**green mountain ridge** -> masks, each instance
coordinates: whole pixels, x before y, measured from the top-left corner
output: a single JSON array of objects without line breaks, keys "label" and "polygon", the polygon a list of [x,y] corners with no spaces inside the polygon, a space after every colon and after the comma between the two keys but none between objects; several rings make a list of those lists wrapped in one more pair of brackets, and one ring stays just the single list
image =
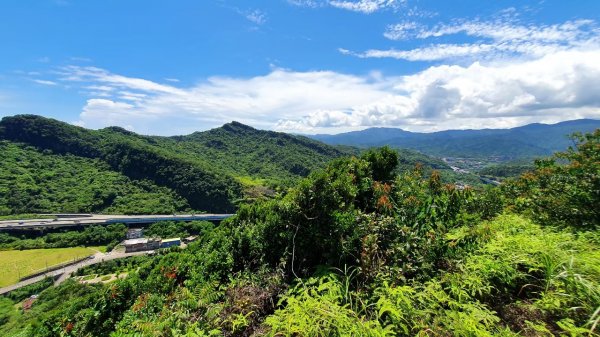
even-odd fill
[{"label": "green mountain ridge", "polygon": [[499,157],[508,160],[546,156],[558,151],[564,150],[573,143],[568,136],[575,132],[590,132],[600,127],[600,120],[588,119],[580,119],[551,124],[544,124],[536,123],[508,129],[450,130],[428,133],[411,132],[400,129],[390,128],[370,128],[365,130],[331,135],[314,135],[309,137],[334,145],[345,145],[367,147],[388,145],[397,148],[405,148],[419,151],[432,156],[445,157],[449,156],[460,157]]},{"label": "green mountain ridge", "polygon": [[[250,188],[254,186],[262,187],[258,194],[278,186],[291,186],[294,181],[331,160],[352,153],[303,137],[255,129],[237,122],[228,123],[219,128],[186,136],[166,137],[140,135],[118,127],[109,127],[99,130],[90,130],[55,120],[33,115],[17,115],[0,120],[0,138],[4,159],[0,167],[4,180],[0,210],[4,215],[20,213],[61,212],[167,213],[187,211],[232,212],[237,208],[236,203],[246,197]],[[96,186],[92,183],[98,175],[106,186]],[[44,180],[38,179],[27,180],[26,177],[44,177]],[[160,206],[149,200],[161,200]],[[17,188],[27,192],[16,194]],[[23,184],[12,184],[19,181]]]},{"label": "green mountain ridge", "polygon": [[95,212],[147,214],[157,213],[168,214],[189,209],[187,201],[168,188],[158,186],[149,180],[133,180],[122,174],[111,170],[108,164],[100,160],[68,155],[51,154],[26,145],[0,140],[0,215],[31,213],[44,213],[49,211],[97,213]]},{"label": "green mountain ridge", "polygon": [[192,209],[220,212],[231,212],[235,207],[231,200],[241,195],[241,186],[231,177],[220,175],[204,163],[190,160],[182,156],[172,154],[159,147],[153,146],[138,137],[132,137],[107,129],[96,131],[85,129],[54,120],[32,115],[21,115],[23,116],[4,117],[0,123],[0,139],[28,144],[43,150],[49,150],[57,154],[70,154],[86,158],[99,159],[108,164],[112,170],[119,172],[131,179],[140,180],[151,180],[159,186],[168,187],[187,200]]},{"label": "green mountain ridge", "polygon": [[[165,137],[140,135],[119,127],[109,127],[98,130],[90,130],[55,120],[33,115],[17,115],[0,120],[0,139],[3,151],[3,162],[0,167],[5,183],[2,191],[5,197],[0,199],[0,215],[27,213],[78,212],[113,212],[133,214],[185,212],[189,211],[232,212],[243,202],[272,195],[293,186],[299,179],[324,166],[333,159],[345,156],[357,155],[362,151],[356,148],[332,146],[306,137],[271,131],[259,130],[235,121],[214,129],[182,136]],[[413,169],[416,163],[421,163],[427,171],[439,169],[445,182],[481,183],[475,175],[458,175],[444,162],[410,150],[399,149],[399,172]],[[96,185],[94,181],[105,181],[105,186]]]}]

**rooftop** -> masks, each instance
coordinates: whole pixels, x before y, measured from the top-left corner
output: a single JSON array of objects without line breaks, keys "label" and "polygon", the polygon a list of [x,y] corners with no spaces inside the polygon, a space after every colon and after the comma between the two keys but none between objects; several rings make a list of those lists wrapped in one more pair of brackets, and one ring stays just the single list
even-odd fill
[{"label": "rooftop", "polygon": [[143,244],[148,242],[148,239],[146,238],[139,238],[135,239],[129,239],[124,241],[123,243],[124,245],[128,245]]},{"label": "rooftop", "polygon": [[170,242],[181,241],[181,239],[179,238],[170,238],[168,239],[164,239],[162,240],[163,244],[165,242]]}]

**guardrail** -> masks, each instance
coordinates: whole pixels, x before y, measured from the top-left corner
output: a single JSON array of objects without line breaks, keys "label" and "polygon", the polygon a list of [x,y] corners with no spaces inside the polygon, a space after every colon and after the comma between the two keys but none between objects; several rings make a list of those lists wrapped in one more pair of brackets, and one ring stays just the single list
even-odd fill
[{"label": "guardrail", "polygon": [[77,259],[75,259],[72,261],[64,262],[59,264],[48,267],[40,271],[35,272],[31,274],[24,276],[19,279],[19,282],[23,281],[50,273],[84,261],[90,258],[93,254]]}]

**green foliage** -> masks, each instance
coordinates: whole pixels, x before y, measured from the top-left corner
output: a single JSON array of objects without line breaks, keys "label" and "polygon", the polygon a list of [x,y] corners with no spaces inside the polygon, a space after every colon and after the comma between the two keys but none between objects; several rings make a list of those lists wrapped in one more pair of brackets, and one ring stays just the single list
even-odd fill
[{"label": "green foliage", "polygon": [[188,209],[188,203],[168,188],[160,187],[148,181],[134,180],[112,171],[108,165],[98,160],[78,157],[71,155],[58,155],[42,152],[32,148],[0,140],[0,214],[5,215],[33,212],[42,213],[87,213],[94,212],[134,214],[144,214],[171,213]]},{"label": "green foliage", "polygon": [[391,287],[385,283],[377,291],[379,298],[377,302],[378,313],[382,320],[392,326],[397,334],[401,336],[444,336],[448,332],[452,332],[452,336],[479,336],[512,335],[505,330],[498,327],[500,319],[484,305],[476,301],[465,300],[469,297],[460,288],[452,289],[455,293],[446,290],[440,282],[434,280],[418,286]]},{"label": "green foliage", "polygon": [[503,189],[512,208],[518,211],[527,213],[539,222],[545,224],[569,225],[578,228],[586,228],[591,229],[600,227],[600,162],[600,128],[593,133],[583,135],[577,134],[573,136],[576,143],[575,148],[571,148],[565,152],[556,154],[554,158],[536,161],[536,170],[504,185]]},{"label": "green foliage", "polygon": [[17,315],[16,309],[14,307],[14,303],[10,300],[6,298],[0,298],[0,326],[4,326],[12,320],[14,320]]},{"label": "green foliage", "polygon": [[[142,136],[116,127],[112,127],[97,131],[85,129],[54,120],[32,115],[4,117],[0,123],[1,154],[0,169],[4,184],[0,184],[0,208],[0,215],[28,213],[79,212],[145,214],[169,213],[196,210],[216,212],[232,212],[236,203],[273,196],[291,186],[314,170],[323,167],[334,158],[358,153],[358,149],[333,147],[304,137],[254,129],[236,122],[229,123],[220,128],[178,137],[156,137]],[[409,170],[418,162],[428,168],[441,169],[444,182],[460,181],[475,185],[481,183],[474,175],[456,174],[443,162],[412,151],[400,150],[400,160],[398,164],[391,163],[397,156],[392,150],[379,154],[387,157],[388,165],[399,165],[400,170]],[[391,180],[392,172],[383,167],[373,167],[377,180]],[[379,177],[377,172],[387,172],[388,177]],[[380,163],[384,164],[386,158],[380,158]]]},{"label": "green foliage", "polygon": [[52,278],[46,278],[39,282],[31,284],[21,288],[13,290],[13,291],[6,295],[6,297],[16,302],[19,302],[33,295],[39,294],[39,293],[53,285],[54,281]]},{"label": "green foliage", "polygon": [[317,279],[309,279],[304,283],[300,283],[281,299],[280,304],[285,304],[282,308],[266,319],[266,324],[270,329],[266,336],[284,336],[288,337],[295,336],[311,337],[328,336],[394,336],[390,326],[385,327],[376,319],[360,316],[348,303],[347,295],[341,282],[334,277],[325,277]]},{"label": "green foliage", "polygon": [[109,260],[102,263],[83,267],[77,270],[76,275],[80,276],[87,275],[103,275],[116,273],[129,272],[135,272],[139,266],[149,261],[152,258],[150,257],[142,255],[140,256],[131,256],[126,258],[120,259]]},{"label": "green foliage", "polygon": [[[221,128],[181,137],[146,137],[118,128],[107,128],[99,131],[87,130],[54,120],[32,115],[4,117],[0,123],[0,139],[32,145],[45,152],[36,158],[46,162],[46,156],[69,155],[64,157],[63,167],[72,162],[90,163],[90,168],[96,166],[121,179],[131,180],[133,184],[146,184],[148,193],[151,185],[163,187],[159,195],[149,196],[133,190],[122,193],[99,189],[91,200],[79,197],[88,189],[86,185],[93,182],[86,178],[91,174],[83,172],[83,176],[75,177],[73,187],[60,180],[58,188],[51,189],[80,202],[67,211],[104,211],[120,196],[132,197],[138,195],[147,206],[151,213],[168,213],[166,207],[175,203],[174,212],[187,208],[216,212],[232,212],[235,207],[234,202],[242,198],[242,186],[238,181],[250,176],[257,181],[264,181],[268,186],[287,185],[330,160],[347,153],[307,138],[280,133],[256,130],[236,122],[225,125]],[[60,204],[42,204],[36,208],[29,204],[27,198],[37,195],[34,190],[9,190],[13,200],[5,205],[0,204],[0,211],[9,214],[37,212],[50,212]],[[128,210],[140,202],[124,200],[122,207],[114,207],[112,211]],[[170,193],[172,198],[184,198],[185,204],[170,202],[167,198]],[[63,175],[59,174],[44,177],[51,184]],[[71,164],[65,170],[76,171],[80,166]],[[52,172],[52,164],[42,166],[48,172]],[[273,194],[268,189],[257,194]],[[31,153],[21,156],[25,161]],[[18,179],[38,176],[31,174]],[[36,185],[30,181],[26,181],[25,185]],[[30,160],[37,166],[37,160]],[[143,212],[135,209],[129,212]],[[47,198],[54,200],[50,193]],[[109,180],[103,177],[100,182]],[[83,192],[77,187],[83,187]]]},{"label": "green foliage", "polygon": [[82,231],[68,230],[60,230],[47,233],[35,231],[23,232],[16,234],[10,235],[6,233],[0,233],[0,249],[21,249],[58,248],[82,246],[107,245],[108,244],[121,241],[126,238],[127,227],[122,224],[111,224],[106,226],[97,225],[87,226]]},{"label": "green foliage", "polygon": [[528,162],[511,162],[507,163],[497,164],[487,166],[477,172],[481,175],[488,176],[495,178],[506,178],[517,177],[521,175],[526,172],[533,170],[535,166]]},{"label": "green foliage", "polygon": [[192,235],[200,235],[213,229],[214,226],[211,222],[205,221],[179,222],[169,221],[162,221],[151,224],[148,228],[144,229],[144,236],[149,237],[172,238],[176,237],[183,238]]},{"label": "green foliage", "polygon": [[[338,159],[298,183],[286,195],[242,206],[236,215],[216,226],[160,224],[149,231],[156,234],[201,233],[198,240],[183,250],[160,252],[154,256],[89,268],[81,273],[128,271],[128,278],[104,285],[88,286],[71,282],[43,291],[30,313],[10,315],[0,334],[9,336],[20,331],[31,336],[417,336],[537,336],[552,335],[597,336],[600,301],[600,234],[586,226],[562,229],[509,213],[500,215],[506,203],[512,211],[520,202],[496,187],[477,191],[444,184],[440,173],[415,169],[394,177],[397,162],[393,150],[371,150],[360,157]],[[563,166],[554,163],[549,170],[532,174],[582,178],[582,183],[564,177],[580,195],[593,196],[595,178],[590,170],[596,167],[595,152],[583,144],[569,156],[574,160]],[[567,200],[558,190],[551,190],[546,206]],[[555,185],[537,182],[534,187],[541,190]],[[531,190],[520,190],[522,198],[532,198]],[[523,208],[526,214],[535,214],[541,208]],[[590,208],[589,199],[583,198],[578,205]],[[575,161],[584,169],[570,171]],[[552,219],[548,214],[534,219]]]},{"label": "green foliage", "polygon": [[321,168],[333,159],[351,153],[351,151],[344,151],[304,137],[269,131],[261,131],[237,122],[232,122],[215,129],[204,132],[197,132],[190,135],[167,138],[152,138],[171,151],[191,156],[200,160],[209,160],[211,165],[235,177],[253,177],[263,181],[268,186],[290,186],[300,177],[304,177],[317,168]]},{"label": "green foliage", "polygon": [[98,131],[88,130],[38,116],[28,115],[4,117],[0,123],[0,138],[16,142],[20,142],[35,146],[42,150],[48,150],[56,154],[69,154],[81,157],[100,160],[109,165],[111,169],[120,173],[134,180],[149,180],[159,186],[167,187],[185,199],[192,209],[220,212],[232,211],[234,207],[232,201],[240,195],[240,186],[230,177],[221,175],[211,169],[208,164],[189,160],[183,156],[173,154],[155,145],[146,138],[115,129],[106,129]]}]

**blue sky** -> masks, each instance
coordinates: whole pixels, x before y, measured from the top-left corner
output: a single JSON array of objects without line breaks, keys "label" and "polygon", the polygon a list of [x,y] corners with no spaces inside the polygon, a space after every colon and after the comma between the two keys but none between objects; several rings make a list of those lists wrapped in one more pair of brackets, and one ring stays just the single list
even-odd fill
[{"label": "blue sky", "polygon": [[600,118],[600,0],[554,1],[301,0],[242,1],[216,0],[191,1],[117,0],[90,1],[74,0],[3,1],[0,6],[0,116],[27,113],[44,115],[94,129],[116,124],[140,133],[171,135],[203,130],[236,120],[264,129],[304,133],[333,133],[375,126],[397,127],[416,131],[492,127],[510,127],[532,122],[555,122],[577,118]]}]

